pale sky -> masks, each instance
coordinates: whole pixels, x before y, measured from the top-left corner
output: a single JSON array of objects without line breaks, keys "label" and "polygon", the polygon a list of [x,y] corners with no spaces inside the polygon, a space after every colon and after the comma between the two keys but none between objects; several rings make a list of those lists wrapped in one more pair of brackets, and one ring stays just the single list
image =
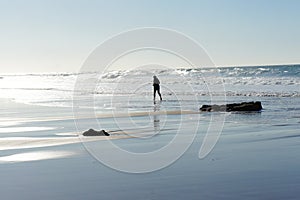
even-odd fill
[{"label": "pale sky", "polygon": [[204,47],[216,65],[227,66],[266,64],[300,63],[300,0],[294,0],[185,0],[109,0],[105,1],[89,0],[0,0],[0,73],[60,72],[77,72],[86,58],[97,46],[110,37],[124,31],[141,27],[159,27],[177,30],[191,37]]}]

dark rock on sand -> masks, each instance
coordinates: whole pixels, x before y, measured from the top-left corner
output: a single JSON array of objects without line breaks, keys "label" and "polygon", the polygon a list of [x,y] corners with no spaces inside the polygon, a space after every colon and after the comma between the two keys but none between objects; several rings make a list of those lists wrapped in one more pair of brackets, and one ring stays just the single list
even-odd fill
[{"label": "dark rock on sand", "polygon": [[97,131],[93,129],[89,129],[89,130],[84,132],[83,135],[84,136],[108,136],[111,135],[104,130],[98,131]]},{"label": "dark rock on sand", "polygon": [[225,112],[240,111],[260,111],[262,110],[262,106],[260,101],[255,101],[257,102],[246,102],[230,104],[222,105],[203,105],[200,109],[200,111],[212,112],[217,111]]}]

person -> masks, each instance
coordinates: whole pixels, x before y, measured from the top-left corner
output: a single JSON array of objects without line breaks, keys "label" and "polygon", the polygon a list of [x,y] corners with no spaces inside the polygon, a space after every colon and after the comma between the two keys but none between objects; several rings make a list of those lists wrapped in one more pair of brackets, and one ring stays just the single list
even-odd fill
[{"label": "person", "polygon": [[159,96],[160,96],[160,100],[162,101],[162,97],[160,91],[160,82],[158,78],[156,78],[158,77],[154,75],[153,77],[153,81],[154,93],[154,100],[155,102],[156,92],[156,90]]}]

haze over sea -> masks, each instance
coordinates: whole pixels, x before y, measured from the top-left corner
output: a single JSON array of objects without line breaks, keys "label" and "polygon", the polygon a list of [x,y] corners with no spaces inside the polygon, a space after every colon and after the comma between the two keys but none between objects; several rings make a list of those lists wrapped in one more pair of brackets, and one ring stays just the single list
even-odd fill
[{"label": "haze over sea", "polygon": [[[139,69],[128,71],[109,71],[102,74],[92,72],[84,73],[0,74],[0,96],[2,104],[0,115],[0,166],[1,176],[0,189],[1,199],[34,199],[42,197],[46,199],[123,199],[287,199],[298,199],[300,195],[299,149],[300,107],[300,65],[266,66],[175,69]],[[110,132],[113,144],[130,152],[141,153],[159,150],[173,140],[178,132],[188,136],[196,133],[192,144],[177,161],[157,171],[141,175],[121,172],[106,166],[97,157],[98,153],[109,154],[112,149],[103,138],[80,140],[81,132],[90,128],[104,129]],[[202,104],[243,102],[244,101],[261,101],[263,108],[262,112],[248,113],[199,113]],[[218,122],[223,125],[220,138],[210,153],[202,159],[197,156],[214,115],[223,116],[225,120]],[[155,73],[161,81],[161,90],[164,101],[153,104],[152,77]],[[87,86],[92,80],[97,80],[97,86],[92,93],[74,85],[78,76],[85,77]],[[84,117],[74,114],[74,105],[80,105]],[[150,160],[144,163],[150,166],[152,161]],[[94,116],[89,115],[92,108]],[[115,160],[123,160],[116,156]]]}]

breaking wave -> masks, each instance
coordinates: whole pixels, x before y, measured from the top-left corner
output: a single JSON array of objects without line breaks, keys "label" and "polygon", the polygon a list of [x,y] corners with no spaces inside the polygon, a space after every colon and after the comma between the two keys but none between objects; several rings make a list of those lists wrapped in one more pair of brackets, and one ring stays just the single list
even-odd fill
[{"label": "breaking wave", "polygon": [[[179,95],[197,95],[201,96],[222,95],[231,96],[276,97],[300,97],[300,65],[280,65],[276,66],[261,66],[239,67],[201,68],[184,69],[122,70],[109,71],[101,74],[96,72],[76,73],[23,74],[9,75],[1,75],[0,82],[0,98],[11,98],[18,102],[47,105],[64,106],[68,106],[73,94],[86,95],[91,93],[96,96],[107,95],[152,95],[152,77],[155,73],[160,78],[161,82],[162,91],[166,96]],[[95,80],[98,86],[91,91],[87,91],[83,88],[79,88],[73,89],[78,77],[87,85]],[[208,90],[209,85],[215,88],[225,87],[223,93],[219,91]]]}]

